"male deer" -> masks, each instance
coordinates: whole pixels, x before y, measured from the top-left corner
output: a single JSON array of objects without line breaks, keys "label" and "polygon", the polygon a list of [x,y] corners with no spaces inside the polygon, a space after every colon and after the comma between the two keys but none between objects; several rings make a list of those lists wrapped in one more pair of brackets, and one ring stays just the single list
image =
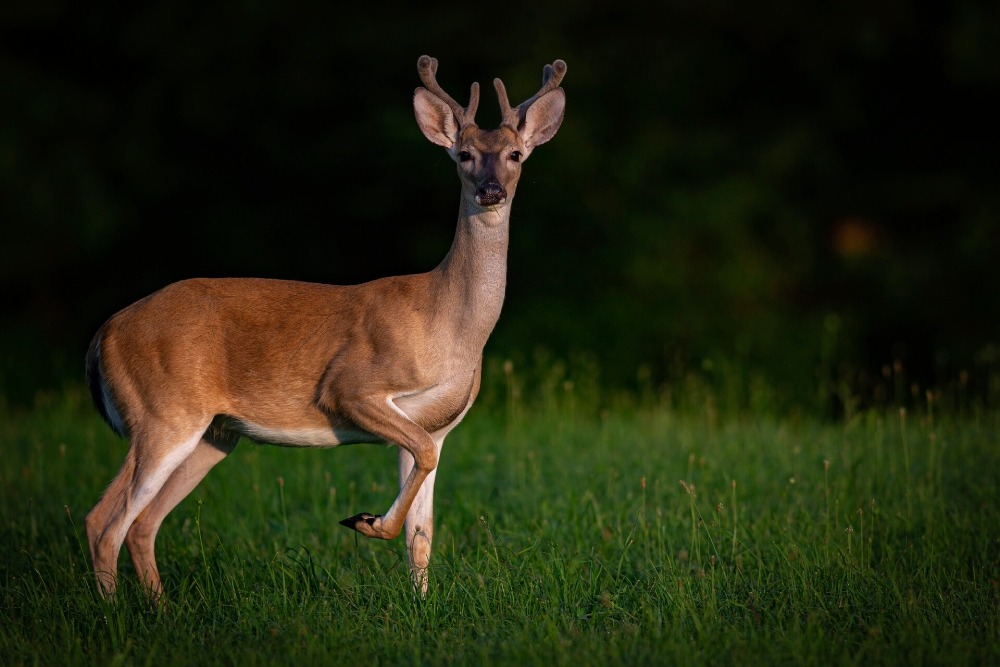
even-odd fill
[{"label": "male deer", "polygon": [[432,514],[433,486],[443,439],[465,416],[479,391],[483,348],[498,319],[505,291],[510,208],[524,161],[537,146],[552,139],[562,121],[566,97],[559,85],[567,68],[562,59],[544,67],[541,90],[517,107],[511,107],[502,81],[493,80],[503,116],[498,130],[481,130],[474,121],[480,90],[473,82],[468,107],[462,108],[436,81],[437,59],[422,55],[417,69],[424,86],[414,92],[416,122],[428,140],[445,148],[456,163],[461,185],[457,231],[449,252],[437,267],[426,273],[389,277],[358,285],[342,286],[253,278],[193,279],[176,282],[116,313],[97,332],[86,355],[86,378],[97,408],[116,433],[131,440],[122,468],[86,519],[86,530],[100,593],[111,597],[117,585],[117,560],[124,541],[135,569],[151,596],[158,599],[163,590],[154,555],[154,540],[163,519],[235,446],[241,435],[262,443],[326,448],[349,443],[385,443],[399,446],[399,494],[384,515],[361,513],[339,522],[370,538],[394,539],[403,528],[413,584],[425,594],[433,533]]}]

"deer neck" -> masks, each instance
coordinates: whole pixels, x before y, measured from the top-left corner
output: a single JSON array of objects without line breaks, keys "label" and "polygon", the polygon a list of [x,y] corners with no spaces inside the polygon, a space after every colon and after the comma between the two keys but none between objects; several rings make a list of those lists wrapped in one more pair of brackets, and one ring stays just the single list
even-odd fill
[{"label": "deer neck", "polygon": [[499,317],[505,293],[509,234],[510,198],[503,204],[487,210],[469,203],[462,197],[456,232],[451,248],[435,271],[447,304],[442,317],[452,321],[467,342],[481,350]]}]

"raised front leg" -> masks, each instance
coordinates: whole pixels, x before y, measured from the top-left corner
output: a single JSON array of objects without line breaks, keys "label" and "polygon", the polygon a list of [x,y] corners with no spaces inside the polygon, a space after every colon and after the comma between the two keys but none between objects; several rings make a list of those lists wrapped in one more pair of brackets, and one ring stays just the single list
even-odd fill
[{"label": "raised front leg", "polygon": [[438,447],[430,435],[395,405],[391,395],[366,396],[358,400],[341,402],[341,412],[360,428],[389,442],[396,444],[410,456],[414,463],[402,483],[398,496],[384,515],[363,513],[344,519],[340,523],[368,537],[390,540],[396,538],[403,528],[404,521],[423,484],[436,468],[438,459]]}]

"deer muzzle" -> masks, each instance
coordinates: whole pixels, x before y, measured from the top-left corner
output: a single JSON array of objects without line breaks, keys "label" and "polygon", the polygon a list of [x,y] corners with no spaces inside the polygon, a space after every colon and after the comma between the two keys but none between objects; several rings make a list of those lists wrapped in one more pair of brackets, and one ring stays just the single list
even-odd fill
[{"label": "deer muzzle", "polygon": [[507,193],[504,187],[494,179],[482,183],[477,189],[475,195],[476,203],[481,206],[493,206],[503,203],[507,198]]}]

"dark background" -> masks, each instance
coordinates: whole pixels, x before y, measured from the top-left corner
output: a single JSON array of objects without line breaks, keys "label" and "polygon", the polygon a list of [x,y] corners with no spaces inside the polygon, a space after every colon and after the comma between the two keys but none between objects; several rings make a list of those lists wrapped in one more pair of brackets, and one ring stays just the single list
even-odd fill
[{"label": "dark background", "polygon": [[876,401],[880,382],[903,367],[914,386],[964,386],[989,393],[1000,355],[1000,234],[996,128],[1000,82],[1000,5],[994,2],[762,3],[676,2],[649,4],[594,2],[404,5],[315,2],[80,2],[35,0],[0,7],[0,351],[0,392],[10,402],[28,401],[39,390],[82,380],[82,357],[93,332],[114,310],[183,277],[248,275],[347,283],[431,268],[445,255],[454,230],[459,188],[453,165],[415,126],[411,103],[420,54],[439,58],[439,82],[462,103],[473,79],[485,87],[478,120],[489,128],[499,116],[490,80],[500,75],[516,103],[536,91],[544,63],[566,59],[567,116],[558,135],[529,159],[513,210],[507,302],[487,354],[590,359],[607,385],[667,384],[688,373],[762,380],[790,400],[834,410],[850,395]]}]

